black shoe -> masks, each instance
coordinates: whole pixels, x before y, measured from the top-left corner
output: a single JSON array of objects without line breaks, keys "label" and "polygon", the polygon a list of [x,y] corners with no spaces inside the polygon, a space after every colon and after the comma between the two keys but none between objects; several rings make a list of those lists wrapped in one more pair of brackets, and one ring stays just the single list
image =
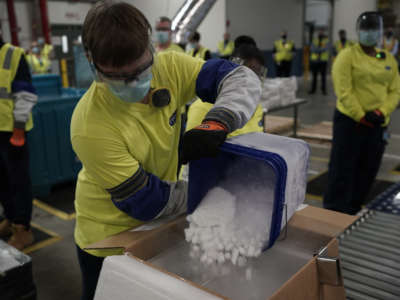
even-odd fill
[{"label": "black shoe", "polygon": [[312,90],[307,93],[310,95],[315,94],[315,91],[312,91]]},{"label": "black shoe", "polygon": [[323,95],[327,95],[327,94],[326,90],[323,90],[322,93]]}]

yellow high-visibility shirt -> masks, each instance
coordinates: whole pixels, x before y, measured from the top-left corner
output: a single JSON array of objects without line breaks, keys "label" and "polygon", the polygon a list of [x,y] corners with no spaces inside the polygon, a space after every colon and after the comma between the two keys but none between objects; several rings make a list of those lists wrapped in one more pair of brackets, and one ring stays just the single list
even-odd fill
[{"label": "yellow high-visibility shirt", "polygon": [[[358,122],[364,116],[366,112],[378,109],[384,114],[386,120],[383,126],[387,126],[390,120],[390,115],[397,107],[400,97],[400,81],[397,63],[394,57],[388,51],[384,50],[386,58],[382,59],[375,57],[367,56],[358,43],[355,45],[342,51],[333,64],[332,74],[335,92],[337,97],[337,109],[344,114]],[[377,52],[382,51],[377,48]]]},{"label": "yellow high-visibility shirt", "polygon": [[53,46],[49,44],[45,44],[42,49],[40,54],[41,54],[42,57],[48,60],[50,59],[49,56],[50,56],[50,52],[53,50]]},{"label": "yellow high-visibility shirt", "polygon": [[165,49],[161,49],[163,50],[158,49],[157,52],[162,52],[173,51],[183,53],[185,52],[180,46],[174,43],[170,43],[170,45]]},{"label": "yellow high-visibility shirt", "polygon": [[232,41],[230,41],[225,45],[224,41],[220,41],[218,44],[218,51],[220,56],[229,56],[233,53],[234,49],[234,42]]},{"label": "yellow high-visibility shirt", "polygon": [[[21,48],[13,46],[7,43],[0,48],[0,131],[5,131],[9,132],[13,131],[14,127],[14,100],[12,92],[12,83],[17,73],[18,68],[21,59],[24,55],[24,50]],[[25,126],[25,130],[28,131],[32,129],[33,125],[32,114],[30,116]]]},{"label": "yellow high-visibility shirt", "polygon": [[[169,105],[162,107],[156,107],[151,104],[135,103],[129,103],[119,99],[102,83],[94,82],[79,102],[74,111],[71,123],[71,139],[73,148],[82,163],[83,167],[79,174],[77,183],[75,204],[76,216],[75,239],[78,246],[83,249],[89,244],[102,240],[107,237],[142,224],[139,220],[133,218],[115,206],[111,199],[110,193],[106,190],[118,186],[132,177],[138,171],[140,166],[146,171],[167,182],[175,182],[177,178],[179,140],[181,131],[181,119],[180,108],[195,97],[196,79],[205,61],[193,58],[185,54],[170,51],[160,53],[156,56],[152,70],[152,76],[151,87],[155,89],[164,88],[168,89],[171,97]],[[87,251],[96,256],[104,256],[122,253],[118,250],[108,251],[101,250]]]},{"label": "yellow high-visibility shirt", "polygon": [[50,66],[50,61],[47,59],[43,57],[38,58],[38,57],[32,54],[28,54],[26,57],[28,63],[31,69],[31,72],[34,74],[47,74]]},{"label": "yellow high-visibility shirt", "polygon": [[[186,131],[187,131],[201,124],[206,115],[213,106],[211,103],[204,102],[198,99],[190,105],[188,112],[187,118]],[[254,132],[263,132],[264,129],[263,124],[263,110],[261,105],[258,105],[251,119],[247,122],[245,126],[241,128],[234,131],[227,136],[232,137],[247,133]]]},{"label": "yellow high-visibility shirt", "polygon": [[289,40],[285,42],[284,44],[282,39],[275,41],[274,45],[276,50],[276,52],[274,56],[274,60],[279,63],[282,61],[291,61],[293,58],[293,54],[294,42]]},{"label": "yellow high-visibility shirt", "polygon": [[205,60],[205,56],[207,51],[208,51],[210,50],[202,46],[201,45],[199,49],[196,54],[197,55],[193,55],[195,51],[195,49],[192,49],[187,52],[190,56],[203,59],[204,60]]}]

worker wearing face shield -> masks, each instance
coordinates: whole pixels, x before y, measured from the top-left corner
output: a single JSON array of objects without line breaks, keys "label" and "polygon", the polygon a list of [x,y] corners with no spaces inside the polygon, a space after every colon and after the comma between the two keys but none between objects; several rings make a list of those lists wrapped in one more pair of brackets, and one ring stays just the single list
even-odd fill
[{"label": "worker wearing face shield", "polygon": [[[162,52],[155,55],[151,45],[151,26],[142,13],[132,5],[122,2],[100,1],[88,12],[83,27],[82,40],[96,79],[75,108],[71,123],[71,138],[72,146],[83,166],[78,178],[75,203],[76,215],[75,239],[83,280],[83,299],[92,299],[104,257],[109,255],[122,254],[121,251],[85,250],[87,246],[104,238],[140,225],[147,221],[170,215],[177,215],[186,211],[186,183],[177,180],[179,165],[199,158],[217,155],[220,146],[228,134],[245,125],[254,112],[261,94],[261,86],[256,74],[249,69],[226,60],[215,59],[206,62],[175,51]],[[197,96],[213,105],[199,126],[189,131],[181,138],[181,107]]]},{"label": "worker wearing face shield", "polygon": [[397,106],[400,98],[400,81],[395,58],[387,51],[376,48],[382,40],[383,23],[382,18],[377,12],[367,12],[360,15],[357,21],[358,43],[342,51],[333,64],[332,75],[337,101],[333,125],[333,138],[329,170],[329,183],[324,199],[324,207],[345,213],[356,214],[364,203],[377,174],[389,135],[387,130],[390,120],[390,116]]},{"label": "worker wearing face shield", "polygon": [[171,27],[172,23],[170,19],[168,17],[162,16],[164,17],[160,17],[156,24],[156,51],[158,52],[165,51],[169,51],[184,52],[183,48],[179,46],[179,45],[172,42],[172,31]]}]

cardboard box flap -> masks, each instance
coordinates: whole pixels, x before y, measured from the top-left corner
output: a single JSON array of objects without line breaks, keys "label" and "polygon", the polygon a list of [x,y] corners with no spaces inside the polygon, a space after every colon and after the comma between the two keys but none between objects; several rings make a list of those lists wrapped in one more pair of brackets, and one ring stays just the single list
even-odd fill
[{"label": "cardboard box flap", "polygon": [[[149,248],[154,248],[154,250],[150,249],[145,250],[144,247],[135,247],[138,243],[147,244],[144,242],[157,236],[158,238],[159,249],[166,249],[167,244],[171,244],[176,240],[172,236],[177,236],[181,237],[183,233],[183,228],[187,225],[185,215],[174,220],[166,219],[167,223],[162,226],[159,226],[149,230],[152,227],[148,224],[143,226],[144,230],[137,230],[141,227],[133,230],[129,230],[110,236],[103,240],[89,245],[85,247],[85,250],[112,249],[118,249],[122,248],[125,252],[129,252],[142,259],[147,259],[149,255],[154,255],[157,253],[153,252],[158,248],[154,244]],[[142,248],[139,252],[137,248]]]},{"label": "cardboard box flap", "polygon": [[[343,285],[335,286],[320,283],[320,274],[321,270],[318,266],[317,257],[315,257],[301,269],[288,281],[269,299],[272,300],[317,299],[330,300],[345,299],[345,291]],[[327,244],[327,253],[329,256],[336,257],[339,255],[338,244],[338,240],[334,239]],[[323,272],[336,272],[328,268]],[[331,274],[331,277],[335,277],[335,274]]]},{"label": "cardboard box flap", "polygon": [[336,212],[311,206],[308,207],[296,212],[290,220],[289,222],[290,226],[293,226],[306,231],[311,231],[311,232],[330,237],[336,237],[348,227],[356,221],[360,217],[340,213]]}]

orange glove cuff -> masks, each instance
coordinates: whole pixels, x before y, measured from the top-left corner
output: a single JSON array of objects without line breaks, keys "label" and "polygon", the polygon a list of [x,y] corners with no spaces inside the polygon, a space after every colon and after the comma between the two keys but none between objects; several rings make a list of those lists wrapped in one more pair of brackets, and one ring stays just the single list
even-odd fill
[{"label": "orange glove cuff", "polygon": [[12,137],[10,139],[10,143],[14,146],[20,147],[24,145],[25,143],[25,133],[24,129],[16,128],[14,128]]},{"label": "orange glove cuff", "polygon": [[227,127],[223,124],[219,122],[215,121],[205,121],[200,125],[195,128],[198,129],[210,131],[223,131],[228,132],[228,131]]}]

